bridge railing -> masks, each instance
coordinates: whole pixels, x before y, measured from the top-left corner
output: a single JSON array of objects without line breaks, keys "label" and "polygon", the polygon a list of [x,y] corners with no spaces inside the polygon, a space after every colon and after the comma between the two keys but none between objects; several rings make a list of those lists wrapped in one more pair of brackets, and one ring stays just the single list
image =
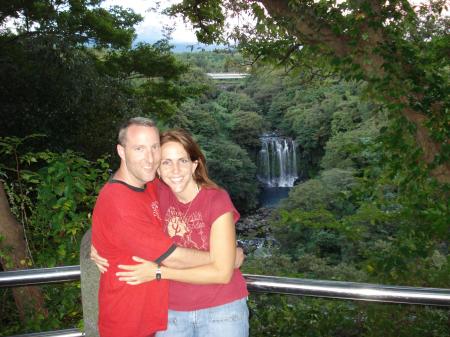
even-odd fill
[{"label": "bridge railing", "polygon": [[243,79],[250,75],[247,73],[206,73],[206,75],[215,80],[226,80]]},{"label": "bridge railing", "polygon": [[[392,286],[364,283],[318,280],[295,278],[255,275],[246,274],[245,277],[249,292],[289,294],[290,295],[319,297],[391,303],[413,304],[437,306],[450,306],[450,289],[409,287],[403,286]],[[32,269],[0,272],[0,288],[76,281],[80,279],[80,265],[51,268]],[[13,336],[16,337],[84,337],[84,333],[76,329],[68,329],[56,331],[35,333]]]}]

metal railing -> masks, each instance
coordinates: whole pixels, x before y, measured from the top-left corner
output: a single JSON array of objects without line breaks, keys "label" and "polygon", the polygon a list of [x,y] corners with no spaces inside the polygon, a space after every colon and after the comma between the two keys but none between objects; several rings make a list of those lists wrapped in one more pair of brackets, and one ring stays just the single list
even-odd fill
[{"label": "metal railing", "polygon": [[44,332],[32,333],[19,335],[9,336],[12,337],[85,337],[84,333],[77,329],[64,329],[66,330],[61,330]]},{"label": "metal railing", "polygon": [[7,287],[17,287],[22,286],[65,282],[76,281],[80,280],[80,265],[75,265],[73,266],[68,266],[49,268],[28,269],[0,272],[0,288]]},{"label": "metal railing", "polygon": [[269,276],[253,275],[245,275],[249,291],[268,293],[275,293],[295,295],[341,299],[368,301],[391,303],[427,305],[438,306],[450,306],[450,289],[430,288],[423,288],[400,286],[392,286],[364,283],[305,279]]},{"label": "metal railing", "polygon": [[[291,295],[321,297],[329,298],[394,303],[440,306],[450,306],[450,289],[409,287],[403,286],[390,286],[374,284],[350,282],[316,280],[295,278],[254,275],[245,274],[245,278],[250,292],[287,294]],[[0,272],[0,288],[74,281],[80,280],[80,266],[64,266],[64,267],[33,269]],[[15,337],[83,337],[83,333],[76,329],[54,331],[13,336]]]}]

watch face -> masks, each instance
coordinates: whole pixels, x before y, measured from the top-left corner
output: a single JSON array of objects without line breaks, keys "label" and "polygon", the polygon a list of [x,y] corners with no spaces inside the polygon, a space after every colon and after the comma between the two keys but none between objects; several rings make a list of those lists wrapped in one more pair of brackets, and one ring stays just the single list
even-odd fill
[{"label": "watch face", "polygon": [[157,281],[161,280],[161,272],[159,264],[158,267],[156,271],[156,279]]}]

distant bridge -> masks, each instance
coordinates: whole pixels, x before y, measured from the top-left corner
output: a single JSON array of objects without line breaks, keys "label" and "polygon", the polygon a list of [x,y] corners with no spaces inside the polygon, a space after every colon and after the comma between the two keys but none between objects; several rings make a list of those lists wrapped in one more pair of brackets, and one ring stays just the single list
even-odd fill
[{"label": "distant bridge", "polygon": [[207,73],[205,74],[215,80],[220,80],[237,79],[241,79],[245,78],[250,75],[247,73]]}]

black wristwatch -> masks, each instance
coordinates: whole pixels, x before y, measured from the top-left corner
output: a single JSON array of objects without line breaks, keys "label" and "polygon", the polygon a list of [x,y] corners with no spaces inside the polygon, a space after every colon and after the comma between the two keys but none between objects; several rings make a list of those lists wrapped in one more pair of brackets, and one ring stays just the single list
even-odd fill
[{"label": "black wristwatch", "polygon": [[156,274],[156,280],[159,281],[161,280],[162,276],[161,270],[160,267],[162,266],[158,265],[157,267]]}]

